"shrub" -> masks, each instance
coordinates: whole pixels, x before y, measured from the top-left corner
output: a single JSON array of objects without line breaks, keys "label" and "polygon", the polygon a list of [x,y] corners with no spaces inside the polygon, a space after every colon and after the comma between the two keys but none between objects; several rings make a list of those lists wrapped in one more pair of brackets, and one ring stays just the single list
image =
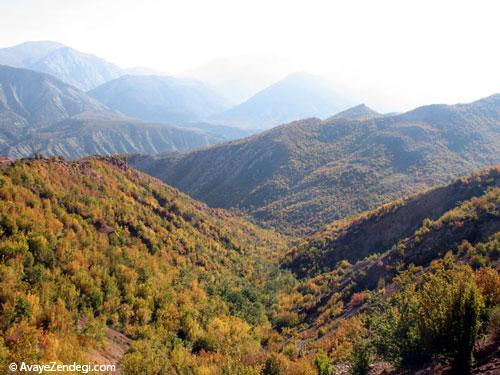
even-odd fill
[{"label": "shrub", "polygon": [[354,349],[351,356],[350,361],[350,373],[353,375],[364,375],[368,374],[370,364],[372,360],[372,348],[367,340],[360,340],[354,345]]},{"label": "shrub", "polygon": [[328,375],[332,374],[334,369],[331,361],[326,354],[320,352],[316,357],[315,361],[315,365],[317,370],[318,375]]},{"label": "shrub", "polygon": [[297,313],[291,312],[286,312],[277,316],[276,321],[275,319],[276,329],[281,332],[284,328],[288,328],[296,326],[299,322],[299,318]]},{"label": "shrub", "polygon": [[265,375],[279,375],[283,374],[280,363],[279,359],[274,354],[266,359],[262,374]]},{"label": "shrub", "polygon": [[500,304],[500,274],[493,268],[488,267],[486,268],[482,268],[477,271],[475,275],[477,285],[485,299],[485,303],[487,307],[491,307]]},{"label": "shrub", "polygon": [[418,320],[419,333],[423,343],[428,351],[433,354],[446,356],[451,359],[454,371],[458,373],[469,373],[472,365],[472,351],[480,325],[480,315],[484,305],[483,298],[476,284],[471,268],[467,266],[455,265],[453,257],[448,257],[444,261],[435,265],[433,270],[427,275],[426,280],[418,292],[419,301]]},{"label": "shrub", "polygon": [[[396,283],[401,287],[400,291],[395,294],[388,305],[380,304],[381,312],[373,314],[367,321],[372,334],[372,342],[380,355],[395,364],[409,367],[420,364],[433,356],[450,359],[455,373],[469,373],[472,365],[472,352],[481,323],[481,317],[484,310],[484,301],[471,267],[457,263],[453,256],[447,255],[443,260],[433,263],[429,271],[422,276],[408,271],[398,276]],[[490,275],[480,274],[485,290],[493,290]],[[362,362],[361,352],[355,358]]]}]

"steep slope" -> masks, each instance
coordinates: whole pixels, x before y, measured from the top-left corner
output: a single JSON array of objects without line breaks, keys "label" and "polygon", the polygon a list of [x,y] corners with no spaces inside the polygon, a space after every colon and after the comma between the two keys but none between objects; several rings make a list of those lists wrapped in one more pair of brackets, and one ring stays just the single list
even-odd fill
[{"label": "steep slope", "polygon": [[87,353],[95,359],[97,350],[106,344],[111,328],[128,336],[121,339],[130,349],[120,362],[124,373],[156,373],[159,367],[165,373],[192,372],[196,369],[231,373],[230,366],[242,366],[249,370],[261,366],[263,350],[259,342],[273,308],[273,288],[279,287],[279,280],[266,288],[271,272],[279,279],[280,272],[276,268],[277,255],[285,243],[281,237],[220,210],[213,210],[170,187],[127,167],[123,160],[110,158],[91,158],[69,163],[53,158],[18,161],[0,170],[0,347],[3,361],[13,362],[42,360],[87,363]]},{"label": "steep slope", "polygon": [[90,90],[108,81],[118,77],[123,74],[122,70],[115,65],[105,60],[93,55],[80,52],[69,47],[65,47],[53,51],[27,68],[43,72],[54,76],[69,84],[73,85],[84,91]]},{"label": "steep slope", "polygon": [[199,130],[191,130],[161,125],[153,125],[115,113],[93,98],[72,86],[66,84],[51,76],[29,70],[0,66],[0,122],[2,126],[0,132],[0,153],[16,158],[41,153],[48,155],[60,155],[70,158],[74,158],[96,153],[101,154],[128,153],[155,153],[204,146],[222,140],[213,134],[206,134]]},{"label": "steep slope", "polygon": [[[399,225],[398,220],[404,220],[401,215],[404,210],[411,210],[414,203],[413,199],[384,206],[375,211],[366,213],[362,218],[355,218],[347,223],[334,223],[320,234],[291,250],[286,261],[282,264],[284,268],[297,266],[301,260],[305,260],[300,271],[295,269],[301,277],[314,277],[306,282],[311,285],[328,283],[330,288],[316,288],[317,294],[309,297],[308,317],[311,321],[317,318],[325,305],[331,303],[330,298],[336,293],[341,293],[343,299],[348,301],[354,294],[364,290],[374,291],[387,288],[389,293],[394,292],[395,285],[387,287],[397,275],[408,269],[415,271],[416,266],[421,267],[420,273],[427,271],[430,264],[445,257],[448,252],[452,252],[459,262],[470,264],[476,269],[487,266],[499,267],[500,213],[500,189],[499,184],[500,166],[468,178],[464,178],[444,188],[450,197],[455,195],[455,204],[436,215],[436,210],[429,205],[426,209],[428,216],[419,225],[411,226],[412,218],[406,221],[410,226]],[[364,251],[360,251],[360,242],[357,238],[357,234],[377,241],[381,235],[377,220],[383,222],[385,228],[393,238],[379,245],[366,244]],[[322,265],[321,261],[326,261],[327,265],[321,269],[322,273],[317,274],[318,268],[306,269],[311,263],[303,257],[307,251],[311,251],[310,258],[316,257],[315,264]],[[441,188],[418,197],[424,199],[442,193]],[[463,193],[470,189],[476,194],[462,201]],[[355,305],[345,305],[347,315],[356,311]],[[352,247],[352,253],[345,251],[348,241]],[[325,248],[318,244],[321,236],[324,240]],[[346,262],[350,258],[352,264]]]},{"label": "steep slope", "polygon": [[105,60],[93,55],[84,53],[58,43],[46,41],[28,42],[8,48],[0,49],[0,64],[8,65],[20,68],[30,69],[53,75],[61,80],[82,90],[87,91],[96,87],[123,74],[122,70],[114,64],[110,63]]},{"label": "steep slope", "polygon": [[469,104],[425,106],[403,114],[360,121],[342,118],[331,120],[308,119],[285,125],[246,139],[195,151],[150,157],[137,157],[130,159],[133,165],[172,184],[191,195],[215,207],[235,207],[251,214],[255,219],[286,231],[305,232],[316,230],[328,222],[374,208],[379,205],[434,185],[447,182],[454,176],[465,175],[476,169],[500,162],[500,95],[493,96]]},{"label": "steep slope", "polygon": [[178,124],[202,119],[208,116],[226,109],[227,105],[224,100],[200,82],[187,79],[180,79],[172,77],[151,75],[147,76],[136,76],[126,75],[106,83],[89,92],[89,94],[111,108],[127,115],[151,122],[170,124]]},{"label": "steep slope", "polygon": [[90,155],[107,155],[137,153],[146,154],[156,154],[162,152],[184,150],[220,142],[222,138],[216,135],[205,133],[199,130],[191,130],[168,126],[144,123],[138,120],[117,116],[108,117],[100,114],[84,113],[59,122],[54,125],[32,133],[27,137],[23,137],[1,152],[12,158],[18,158],[32,156],[36,154],[62,156],[69,159],[74,159]]},{"label": "steep slope", "polygon": [[59,121],[86,111],[93,112],[102,112],[107,110],[105,106],[76,88],[44,74],[39,74],[29,70],[12,68],[8,66],[0,66],[0,108],[3,114],[10,112],[23,118],[32,128],[43,128]]},{"label": "steep slope", "polygon": [[[424,219],[436,220],[447,212],[466,201],[484,195],[488,190],[500,187],[500,165],[469,177],[458,179],[450,184],[440,187],[384,205],[372,211],[365,212],[353,217],[331,223],[294,249],[290,254],[286,266],[302,277],[332,270],[341,260],[348,260],[351,264],[375,253],[382,253],[395,245],[402,239],[412,236],[418,228],[422,226]],[[446,246],[451,246],[450,242]]]},{"label": "steep slope", "polygon": [[210,120],[218,123],[249,128],[265,129],[288,122],[308,117],[317,117],[324,118],[348,107],[350,102],[337,93],[331,86],[320,77],[304,73],[295,73],[259,92],[245,102],[234,107],[225,112],[210,117]]}]

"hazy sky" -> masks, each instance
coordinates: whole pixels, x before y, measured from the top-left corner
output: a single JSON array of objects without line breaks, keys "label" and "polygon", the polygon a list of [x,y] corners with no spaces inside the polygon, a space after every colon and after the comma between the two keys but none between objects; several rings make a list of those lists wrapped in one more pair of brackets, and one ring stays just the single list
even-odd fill
[{"label": "hazy sky", "polygon": [[206,0],[153,1],[149,0],[0,0],[0,46],[8,46],[29,40],[56,40],[80,50],[98,55],[123,67],[146,66],[176,75],[218,57],[274,54],[292,63],[283,65],[283,75],[289,73],[290,66],[330,77],[339,87],[348,89],[361,100],[380,110],[404,110],[424,103],[468,101],[500,91],[500,1],[473,1],[445,0],[424,1],[382,0],[350,1]]}]

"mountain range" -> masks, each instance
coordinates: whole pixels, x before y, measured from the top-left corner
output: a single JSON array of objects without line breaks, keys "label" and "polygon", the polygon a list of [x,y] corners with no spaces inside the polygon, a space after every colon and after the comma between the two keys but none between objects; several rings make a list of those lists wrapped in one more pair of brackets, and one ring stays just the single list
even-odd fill
[{"label": "mountain range", "polygon": [[[327,117],[349,106],[352,102],[336,91],[325,79],[304,72],[291,74],[280,80],[276,72],[269,70],[269,62],[258,60],[250,69],[248,60],[222,60],[184,74],[183,78],[168,76],[148,68],[123,69],[103,59],[56,42],[40,41],[23,43],[12,47],[0,49],[0,64],[20,68],[28,69],[52,75],[64,82],[91,94],[112,109],[148,122],[163,123],[170,125],[183,125],[191,122],[241,128],[245,134],[307,117]],[[224,139],[234,139],[224,134],[217,134]],[[250,72],[251,69],[256,69],[254,78]],[[249,86],[230,89],[237,85]],[[221,69],[227,65],[229,69]]]},{"label": "mountain range", "polygon": [[405,113],[391,116],[370,116],[366,119],[351,119],[345,116],[324,121],[312,118],[290,123],[244,139],[193,151],[152,156],[132,156],[129,161],[133,166],[156,176],[214,207],[237,208],[249,214],[262,223],[272,225],[284,231],[299,233],[314,231],[332,220],[349,216],[430,186],[449,181],[452,177],[467,174],[476,169],[500,162],[500,95],[496,94],[469,104],[423,106]]},{"label": "mountain range", "polygon": [[57,155],[74,158],[95,154],[109,154],[137,152],[150,154],[202,146],[221,141],[223,139],[213,133],[204,133],[198,129],[184,129],[166,125],[149,123],[117,113],[82,91],[49,75],[24,69],[0,66],[0,153],[15,158],[31,156],[38,152],[47,155]]}]

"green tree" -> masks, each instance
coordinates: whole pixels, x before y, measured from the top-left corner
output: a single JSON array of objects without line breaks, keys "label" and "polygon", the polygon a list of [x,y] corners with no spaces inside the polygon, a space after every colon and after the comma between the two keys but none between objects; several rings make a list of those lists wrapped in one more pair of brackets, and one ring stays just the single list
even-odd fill
[{"label": "green tree", "polygon": [[451,351],[453,358],[453,366],[455,373],[469,374],[472,367],[472,352],[480,326],[480,318],[481,310],[484,305],[482,297],[473,281],[459,287],[458,293],[454,297],[451,313],[450,321],[451,325]]},{"label": "green tree", "polygon": [[359,340],[354,346],[353,351],[351,355],[350,362],[350,373],[353,375],[364,375],[368,374],[370,364],[372,360],[372,347],[370,343],[366,340]]},{"label": "green tree", "polygon": [[279,360],[278,359],[274,354],[266,359],[265,364],[263,370],[263,375],[281,375],[282,373]]},{"label": "green tree", "polygon": [[326,354],[320,352],[316,357],[315,361],[315,365],[318,372],[318,375],[329,375],[333,374],[334,369],[331,361]]},{"label": "green tree", "polygon": [[469,374],[472,366],[472,351],[480,326],[480,317],[484,304],[483,298],[476,284],[472,270],[469,266],[456,264],[453,257],[448,256],[445,260],[436,264],[428,275],[419,292],[420,305],[418,310],[419,330],[423,343],[432,354],[443,355],[451,359],[455,373],[462,374]]}]

